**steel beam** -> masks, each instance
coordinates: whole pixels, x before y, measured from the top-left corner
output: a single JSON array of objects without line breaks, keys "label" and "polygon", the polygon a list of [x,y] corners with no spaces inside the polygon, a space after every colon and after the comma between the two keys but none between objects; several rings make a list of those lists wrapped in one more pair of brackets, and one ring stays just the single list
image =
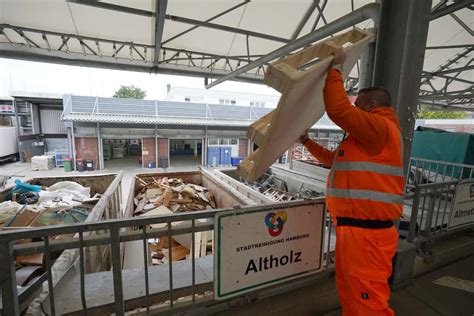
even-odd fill
[{"label": "steel beam", "polygon": [[[474,84],[474,81],[467,80],[465,79],[447,76],[442,74],[438,74],[430,72],[423,71],[422,73],[422,77],[430,79],[437,77],[448,79],[455,81],[461,82],[469,84]],[[427,81],[423,81],[422,84],[428,83],[427,82]]]},{"label": "steel beam", "polygon": [[312,29],[311,27],[311,32],[313,32],[316,28],[321,18],[325,8],[328,2],[328,0],[324,0],[322,7],[316,6],[318,7],[318,11],[319,13],[313,24]]},{"label": "steel beam", "polygon": [[420,93],[420,97],[423,96],[435,96],[454,95],[462,95],[466,93],[474,93],[474,88],[471,86],[470,88],[462,90],[451,91],[447,92],[442,92],[432,93],[428,91],[421,91],[426,93],[422,95]]},{"label": "steel beam", "polygon": [[426,50],[445,49],[450,49],[467,48],[474,48],[474,45],[472,44],[463,44],[459,45],[455,45],[437,46],[430,46],[426,47]]},{"label": "steel beam", "polygon": [[461,95],[463,94],[457,95],[453,94],[441,95],[426,95],[420,96],[420,99],[427,100],[454,100],[467,99],[474,100],[474,94],[470,93],[472,94]]},{"label": "steel beam", "polygon": [[432,0],[399,0],[395,1],[382,1],[380,23],[378,31],[376,53],[374,69],[374,85],[386,87],[392,96],[392,105],[396,110],[401,124],[404,147],[404,157],[405,167],[407,167],[409,159],[419,96],[423,65],[431,11]]},{"label": "steel beam", "polygon": [[[244,0],[243,2],[232,7],[208,19],[203,22],[209,22],[218,18],[242,6],[247,4],[251,0]],[[200,26],[196,25],[170,38],[166,40],[162,43],[163,45],[171,41],[188,33],[199,27]]]},{"label": "steel beam", "polygon": [[[460,18],[454,13],[451,13],[450,16],[459,24],[472,36],[474,36],[474,31]],[[472,16],[471,17],[472,19]]]},{"label": "steel beam", "polygon": [[115,11],[124,13],[137,15],[149,17],[154,17],[154,12],[123,6],[113,4],[95,0],[67,0],[67,2],[98,8]]},{"label": "steel beam", "polygon": [[208,28],[229,32],[238,34],[247,35],[254,37],[280,42],[287,43],[291,41],[288,39],[279,37],[267,34],[260,33],[248,30],[226,26],[224,25],[211,23],[183,17],[172,15],[166,15],[166,19],[176,22],[190,24]]},{"label": "steel beam", "polygon": [[285,56],[291,52],[331,35],[337,32],[352,26],[368,19],[373,19],[377,25],[378,18],[379,4],[373,3],[361,7],[357,10],[330,23],[314,32],[308,34],[288,44],[283,46],[264,56],[252,62],[213,82],[206,86],[207,89],[217,85],[227,80],[232,79],[251,70],[260,66],[277,58]]},{"label": "steel beam", "polygon": [[295,30],[291,38],[291,40],[292,40],[296,39],[299,35],[304,26],[307,22],[308,20],[311,16],[318,5],[320,1],[321,0],[313,0],[313,1],[309,7],[308,8],[305,14]]},{"label": "steel beam", "polygon": [[448,6],[445,6],[435,11],[430,17],[430,21],[434,20],[459,10],[470,5],[474,4],[474,0],[462,0],[454,3]]},{"label": "steel beam", "polygon": [[163,32],[164,28],[165,16],[166,13],[168,0],[156,0],[156,10],[155,23],[154,36],[154,65],[157,66],[159,62],[160,56],[160,51],[162,43]]},{"label": "steel beam", "polygon": [[433,75],[435,76],[439,75],[443,75],[452,73],[461,72],[474,69],[474,65],[469,65],[471,66],[467,66],[456,68],[454,68],[437,72],[434,72]]},{"label": "steel beam", "polygon": [[[83,56],[82,53],[75,53],[71,52],[67,55],[65,52],[55,51],[47,52],[47,50],[35,48],[29,48],[24,45],[16,44],[0,43],[0,57],[14,59],[61,64],[79,66],[143,72],[148,73],[154,73],[200,77],[204,77],[208,76],[219,77],[227,75],[228,71],[215,68],[211,69],[204,67],[190,67],[186,65],[172,64],[160,64],[159,67],[153,67],[143,62],[136,62],[131,63],[129,59],[116,58],[103,56],[102,58],[90,55]],[[263,75],[249,74],[241,74],[234,80],[251,83],[262,83],[263,79]]]}]

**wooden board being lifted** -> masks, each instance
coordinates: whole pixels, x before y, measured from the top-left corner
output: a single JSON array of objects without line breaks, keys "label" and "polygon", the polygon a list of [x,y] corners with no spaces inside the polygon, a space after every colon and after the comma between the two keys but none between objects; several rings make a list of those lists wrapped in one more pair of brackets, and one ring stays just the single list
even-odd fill
[{"label": "wooden board being lifted", "polygon": [[357,29],[348,32],[316,44],[270,65],[267,70],[264,82],[282,93],[277,108],[255,122],[247,129],[247,136],[260,147],[248,156],[237,168],[238,174],[251,183],[259,178],[303,133],[317,122],[323,115],[325,111],[323,99],[323,89],[328,69],[333,59],[332,53],[337,49],[342,47],[348,56],[343,66],[343,77],[347,77],[365,48],[373,38],[372,33]]}]

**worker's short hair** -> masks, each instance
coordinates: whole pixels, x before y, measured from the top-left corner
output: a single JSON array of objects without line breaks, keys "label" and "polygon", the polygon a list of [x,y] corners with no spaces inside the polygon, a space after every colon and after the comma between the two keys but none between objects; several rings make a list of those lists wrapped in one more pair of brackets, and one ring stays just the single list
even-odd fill
[{"label": "worker's short hair", "polygon": [[358,91],[358,95],[363,93],[368,95],[371,100],[376,101],[377,105],[390,107],[391,105],[391,98],[390,94],[386,88],[376,86],[372,87],[364,88]]}]

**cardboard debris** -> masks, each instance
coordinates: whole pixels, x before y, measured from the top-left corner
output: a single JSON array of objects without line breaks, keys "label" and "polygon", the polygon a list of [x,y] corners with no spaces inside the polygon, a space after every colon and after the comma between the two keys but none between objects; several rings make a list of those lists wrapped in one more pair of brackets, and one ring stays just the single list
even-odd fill
[{"label": "cardboard debris", "polygon": [[147,189],[146,192],[145,196],[148,198],[154,198],[159,196],[163,193],[161,189],[159,188],[149,188],[151,189]]}]

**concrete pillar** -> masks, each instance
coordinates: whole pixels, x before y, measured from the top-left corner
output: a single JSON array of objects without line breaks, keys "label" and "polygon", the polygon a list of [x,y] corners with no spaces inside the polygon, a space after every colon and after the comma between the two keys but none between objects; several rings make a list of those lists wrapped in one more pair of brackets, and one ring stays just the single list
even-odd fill
[{"label": "concrete pillar", "polygon": [[408,165],[415,122],[422,71],[431,10],[432,0],[383,0],[381,7],[380,22],[377,37],[377,44],[375,53],[374,76],[373,81],[374,85],[386,87],[392,96],[392,104],[397,112],[403,131],[405,170]]}]

